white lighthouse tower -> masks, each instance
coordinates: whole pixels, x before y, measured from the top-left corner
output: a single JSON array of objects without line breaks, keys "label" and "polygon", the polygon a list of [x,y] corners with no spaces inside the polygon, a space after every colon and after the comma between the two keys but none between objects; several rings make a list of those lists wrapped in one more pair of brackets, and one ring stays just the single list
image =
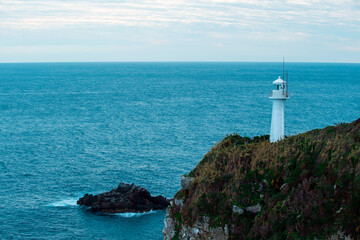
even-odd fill
[{"label": "white lighthouse tower", "polygon": [[274,88],[270,94],[270,98],[273,102],[272,117],[271,121],[270,142],[274,142],[279,141],[279,140],[284,138],[284,105],[287,98],[289,98],[287,88],[288,90],[287,82],[284,80],[279,76],[279,78],[273,82],[274,86]]}]

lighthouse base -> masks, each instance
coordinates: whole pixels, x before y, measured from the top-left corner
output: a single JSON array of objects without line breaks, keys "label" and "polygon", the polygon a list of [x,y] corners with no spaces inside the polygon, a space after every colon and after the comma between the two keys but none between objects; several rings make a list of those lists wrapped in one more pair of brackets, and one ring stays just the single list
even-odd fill
[{"label": "lighthouse base", "polygon": [[284,138],[284,108],[285,100],[279,99],[273,99],[273,105],[272,114],[271,125],[270,138],[270,142],[275,142],[280,140]]}]

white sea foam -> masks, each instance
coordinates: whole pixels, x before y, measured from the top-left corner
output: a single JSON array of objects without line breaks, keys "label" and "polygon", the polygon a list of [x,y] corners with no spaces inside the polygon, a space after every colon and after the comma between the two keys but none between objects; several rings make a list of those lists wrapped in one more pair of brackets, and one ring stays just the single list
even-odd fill
[{"label": "white sea foam", "polygon": [[[68,198],[70,199],[66,199],[54,202],[46,205],[46,206],[51,207],[70,207],[77,206],[77,199],[79,198]],[[134,218],[143,216],[151,214],[158,212],[159,211],[155,211],[151,210],[147,212],[137,213],[133,212],[121,213],[109,213],[112,215],[118,216],[122,218]]]},{"label": "white sea foam", "polygon": [[128,218],[139,217],[150,214],[156,213],[156,211],[152,211],[151,209],[151,211],[140,213],[126,212],[128,213],[117,213],[114,215],[124,218]]},{"label": "white sea foam", "polygon": [[69,198],[71,199],[66,199],[51,203],[46,206],[55,207],[65,207],[76,206],[77,204],[77,198]]}]

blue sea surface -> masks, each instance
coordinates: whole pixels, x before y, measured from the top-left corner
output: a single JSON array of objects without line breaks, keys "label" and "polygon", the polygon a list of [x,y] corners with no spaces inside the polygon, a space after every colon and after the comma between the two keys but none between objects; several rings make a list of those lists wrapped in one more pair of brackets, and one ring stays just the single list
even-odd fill
[{"label": "blue sea surface", "polygon": [[[157,211],[146,214],[112,214],[94,213],[76,205],[76,200],[86,193],[96,194],[115,188],[121,182],[134,183],[148,189],[152,195],[162,194],[170,199],[180,188],[180,176],[192,170],[212,146],[227,135],[235,132],[247,137],[269,134],[272,103],[268,97],[274,80],[282,73],[282,63],[33,63],[23,64],[0,64],[0,239],[161,239],[165,211]],[[289,88],[290,98],[285,105],[285,133],[291,135],[341,122],[350,122],[360,117],[360,64],[310,63],[287,63],[286,68],[289,73]]]}]

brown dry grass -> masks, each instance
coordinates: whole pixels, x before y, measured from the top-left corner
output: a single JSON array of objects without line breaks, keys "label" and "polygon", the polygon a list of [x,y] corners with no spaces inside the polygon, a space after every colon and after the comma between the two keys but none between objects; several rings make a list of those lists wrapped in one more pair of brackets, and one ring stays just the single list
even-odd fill
[{"label": "brown dry grass", "polygon": [[[341,230],[355,239],[359,237],[360,223],[360,119],[349,124],[340,124],[322,129],[318,129],[291,137],[276,143],[270,143],[267,136],[250,139],[241,137],[237,135],[229,135],[221,142],[215,145],[204,157],[198,165],[189,175],[196,178],[187,194],[176,194],[184,199],[184,207],[180,214],[183,222],[190,225],[200,216],[209,216],[214,227],[229,224],[234,226],[231,231],[233,239],[280,239],[313,238],[324,239]],[[232,213],[232,205],[238,205],[241,209],[258,203],[262,205],[262,211],[256,215],[249,213],[241,215]]]}]

